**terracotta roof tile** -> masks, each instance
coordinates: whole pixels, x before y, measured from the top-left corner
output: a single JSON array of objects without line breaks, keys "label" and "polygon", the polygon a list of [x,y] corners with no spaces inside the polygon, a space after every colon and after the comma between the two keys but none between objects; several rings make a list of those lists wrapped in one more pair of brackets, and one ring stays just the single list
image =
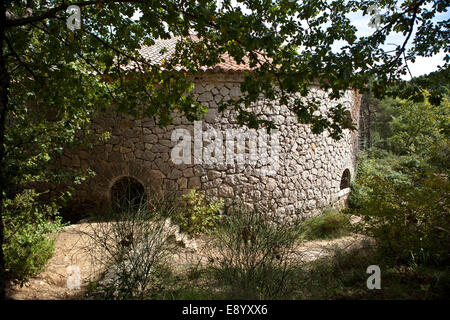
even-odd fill
[{"label": "terracotta roof tile", "polygon": [[[139,48],[139,53],[149,62],[153,64],[160,64],[164,60],[168,60],[175,51],[176,46],[177,42],[181,40],[181,37],[174,37],[170,39],[160,39],[156,40],[154,45],[150,46],[143,46],[140,50]],[[221,57],[223,61],[219,63],[213,67],[209,67],[201,68],[205,71],[233,72],[243,71],[246,70],[250,70],[251,68],[248,63],[248,58],[244,57],[244,63],[239,64],[231,57],[227,54],[225,54]],[[198,41],[198,38],[195,36],[190,36],[191,40]],[[165,50],[165,53],[161,53],[162,50]]]}]

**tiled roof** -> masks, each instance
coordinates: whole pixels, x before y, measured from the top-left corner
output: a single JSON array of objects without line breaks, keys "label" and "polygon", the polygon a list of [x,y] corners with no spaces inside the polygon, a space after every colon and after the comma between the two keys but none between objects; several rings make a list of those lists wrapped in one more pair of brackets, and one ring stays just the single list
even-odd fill
[{"label": "tiled roof", "polygon": [[[155,40],[155,44],[151,46],[144,46],[139,49],[139,53],[149,62],[153,64],[160,64],[164,60],[168,60],[175,51],[176,45],[178,41],[180,41],[181,37],[174,37],[170,39],[163,39]],[[227,72],[235,72],[247,70],[250,70],[251,68],[248,63],[249,59],[246,57],[244,57],[244,63],[237,64],[234,59],[227,54],[221,56],[222,62],[217,64],[213,67],[204,67],[202,71]],[[198,38],[195,36],[190,36],[191,40],[198,41]],[[165,53],[161,53],[162,50],[165,50]]]}]

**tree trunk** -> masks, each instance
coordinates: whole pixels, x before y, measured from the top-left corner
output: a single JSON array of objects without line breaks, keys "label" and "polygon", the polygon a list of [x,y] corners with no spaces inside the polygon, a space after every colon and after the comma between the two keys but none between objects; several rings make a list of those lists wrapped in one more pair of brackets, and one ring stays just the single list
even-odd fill
[{"label": "tree trunk", "polygon": [[0,1],[0,6],[0,300],[4,300],[6,296],[5,294],[6,284],[5,264],[3,251],[4,237],[3,210],[3,193],[6,181],[5,176],[5,158],[5,148],[4,143],[5,127],[8,104],[8,99],[9,75],[6,68],[6,59],[4,50],[6,15],[4,1]]},{"label": "tree trunk", "polygon": [[360,129],[361,133],[361,140],[363,145],[363,149],[367,150],[371,147],[372,143],[371,133],[373,124],[373,116],[374,118],[373,106],[375,105],[376,101],[372,95],[368,93],[363,95],[361,104],[360,115],[360,121],[361,125]]},{"label": "tree trunk", "polygon": [[366,135],[367,141],[367,147],[368,149],[371,148],[371,139],[372,121],[372,115],[371,104],[369,101],[367,104],[367,110],[368,114],[367,119],[367,131]]}]

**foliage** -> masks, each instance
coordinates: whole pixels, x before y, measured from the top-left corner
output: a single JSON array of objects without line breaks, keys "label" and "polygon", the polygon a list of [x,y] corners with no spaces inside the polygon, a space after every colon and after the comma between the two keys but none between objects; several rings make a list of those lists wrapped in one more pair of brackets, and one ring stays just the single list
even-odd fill
[{"label": "foliage", "polygon": [[[308,264],[299,269],[297,273],[298,289],[293,295],[293,299],[360,300],[419,300],[448,299],[450,284],[450,269],[445,266],[437,267],[413,266],[409,267],[401,266],[392,266],[392,262],[384,255],[370,245],[365,245],[360,248],[354,248],[350,250],[336,250],[333,256],[319,259]],[[366,271],[369,265],[378,265],[381,270],[381,290],[369,290],[365,284],[369,275]]]},{"label": "foliage", "polygon": [[370,182],[370,177],[375,176],[388,180],[395,184],[403,184],[412,187],[413,183],[412,179],[412,174],[419,174],[431,169],[430,165],[420,157],[414,156],[398,156],[382,149],[373,148],[364,152],[360,152],[359,157],[359,161],[357,175],[356,179],[352,185],[352,192],[349,199],[349,205],[354,208],[359,208],[367,199],[371,190],[369,186],[366,182]]},{"label": "foliage", "polygon": [[381,250],[396,263],[428,263],[445,264],[448,260],[448,246],[450,242],[450,226],[448,216],[449,204],[448,200],[449,184],[446,176],[436,174],[432,172],[427,171],[412,176],[407,183],[395,180],[388,176],[382,176],[372,172],[358,177],[358,183],[364,191],[364,196],[358,195],[359,199],[353,203],[358,205],[350,209],[351,213],[362,217],[363,219],[358,228],[367,234],[376,238]]},{"label": "foliage", "polygon": [[[43,100],[33,101],[27,94],[23,94],[24,88],[14,86],[10,90],[11,95],[10,102],[15,105],[23,107],[8,110],[4,141],[6,155],[3,159],[1,172],[2,184],[2,192],[6,200],[1,211],[5,219],[4,223],[6,229],[5,236],[15,228],[19,228],[10,241],[4,244],[6,265],[13,278],[21,283],[31,276],[42,270],[45,263],[51,256],[53,251],[53,243],[48,237],[48,233],[59,225],[59,220],[56,216],[60,211],[60,206],[67,204],[71,197],[74,186],[85,180],[92,173],[88,172],[79,172],[75,170],[56,166],[63,152],[63,148],[80,144],[88,144],[98,141],[99,137],[90,134],[86,130],[86,138],[80,137],[79,131],[89,125],[92,112],[88,110],[79,110],[62,102],[56,106]],[[27,190],[36,189],[39,194]],[[17,80],[26,86],[26,81]],[[56,221],[50,223],[47,218]],[[11,209],[15,214],[15,219],[12,214]],[[80,100],[76,103],[85,103]]]},{"label": "foliage", "polygon": [[[365,109],[370,109],[371,114],[370,119],[366,119],[370,122],[370,131],[371,140],[368,145],[375,147],[370,151],[374,157],[380,158],[382,150],[398,156],[414,156],[422,162],[428,162],[444,169],[448,167],[449,143],[448,126],[449,128],[450,110],[449,96],[445,94],[442,98],[442,102],[438,105],[434,105],[429,102],[430,95],[426,94],[425,99],[421,102],[415,102],[408,100],[386,98],[379,101],[368,98],[370,101],[365,107]],[[370,116],[364,115],[363,121]],[[394,160],[391,156],[389,160]]]},{"label": "foliage", "polygon": [[288,260],[289,254],[292,250],[298,237],[298,226],[294,223],[290,225],[271,219],[268,215],[257,209],[246,208],[243,204],[234,204],[229,209],[228,213],[211,239],[211,249],[208,254],[214,276],[224,288],[226,294],[229,298],[260,299],[282,299],[289,295],[295,285],[293,281],[292,275]]},{"label": "foliage", "polygon": [[[441,19],[439,14],[446,10],[446,0],[430,7],[431,0],[399,4],[395,1],[354,1],[334,0],[329,3],[321,1],[239,1],[237,6],[232,0],[184,1],[181,5],[177,0],[163,2],[121,0],[79,4],[82,11],[82,28],[73,32],[67,29],[65,11],[70,3],[58,4],[46,1],[26,1],[33,18],[24,17],[27,5],[20,1],[6,2],[5,41],[8,72],[12,75],[11,87],[22,87],[21,96],[27,97],[28,103],[43,101],[51,108],[64,104],[75,108],[82,105],[105,107],[114,103],[120,110],[151,117],[158,115],[162,125],[170,124],[172,111],[179,110],[192,120],[206,113],[206,107],[195,101],[189,93],[193,83],[188,74],[194,74],[206,66],[212,66],[221,61],[222,54],[226,53],[238,62],[248,59],[253,71],[246,75],[243,88],[246,95],[241,99],[221,103],[221,107],[235,109],[239,114],[238,121],[251,127],[274,124],[245,109],[263,93],[267,98],[267,108],[271,106],[270,100],[281,99],[297,116],[302,123],[311,123],[315,133],[328,129],[334,138],[341,136],[343,128],[353,127],[346,120],[345,109],[340,105],[332,108],[327,117],[315,114],[318,101],[311,100],[306,103],[301,97],[288,97],[293,93],[307,94],[311,83],[317,81],[321,87],[332,89],[332,98],[340,98],[343,89],[352,88],[365,90],[369,79],[375,79],[373,86],[377,95],[383,94],[388,86],[407,72],[405,61],[414,61],[416,57],[433,55],[442,50],[449,56],[446,41],[448,37],[447,20]],[[141,59],[137,51],[143,44],[150,45],[158,38],[168,39],[171,35],[186,37],[179,44],[174,55],[155,65]],[[352,24],[351,15],[358,11],[371,20],[369,9],[373,4],[381,11],[380,27],[368,36],[358,36],[356,27]],[[406,34],[405,41],[393,50],[384,48],[388,36],[392,31]],[[411,94],[421,92],[422,84],[437,91],[435,102],[441,95],[439,80],[431,84],[422,81],[412,88]],[[136,71],[129,72],[121,68],[135,61]],[[190,33],[195,34],[200,40],[191,42]],[[410,48],[406,50],[406,42],[413,40]],[[184,66],[185,73],[179,72],[179,66]],[[333,50],[334,45],[339,45],[341,50]],[[137,110],[136,105],[144,105],[142,110]],[[418,27],[413,35],[414,24]]]},{"label": "foliage", "polygon": [[121,206],[116,206],[121,210],[111,210],[104,218],[104,222],[90,223],[88,230],[82,233],[90,239],[90,243],[86,248],[92,259],[92,263],[106,271],[103,275],[103,279],[94,285],[92,295],[107,299],[143,299],[151,295],[152,290],[156,289],[158,282],[158,274],[165,264],[166,258],[176,246],[176,242],[173,241],[175,229],[170,223],[170,219],[176,211],[175,203],[163,196],[156,195],[146,202],[142,202],[137,206],[137,201],[130,200],[129,206],[125,207],[122,200]]},{"label": "foliage", "polygon": [[401,82],[389,87],[386,95],[392,97],[398,97],[402,99],[407,100],[413,103],[425,102],[427,99],[433,105],[437,106],[445,100],[445,96],[448,96],[449,92],[450,69],[447,66],[437,71],[411,79],[410,81]]},{"label": "foliage", "polygon": [[337,210],[330,208],[326,208],[322,214],[309,218],[302,222],[300,226],[301,232],[300,238],[305,240],[326,239],[331,239],[341,237],[349,234],[350,220],[349,216],[342,213]]},{"label": "foliage", "polygon": [[[450,278],[450,268],[444,266],[440,267],[418,266],[413,267],[393,266],[376,250],[368,243],[364,243],[361,247],[357,246],[351,249],[336,249],[331,256],[323,257],[317,260],[300,264],[289,264],[289,276],[294,283],[289,291],[282,298],[300,300],[311,299],[315,300],[330,299],[368,299],[372,300],[389,299],[413,300],[436,299],[445,299],[449,298]],[[231,294],[229,288],[223,286],[223,283],[215,281],[215,270],[210,268],[201,268],[196,271],[194,280],[188,272],[176,273],[167,271],[159,273],[159,282],[164,284],[152,293],[151,299],[188,300],[220,300],[229,299],[236,296]],[[368,275],[365,271],[369,265],[379,265],[382,273],[381,290],[369,290],[366,285]]]},{"label": "foliage", "polygon": [[57,207],[40,203],[37,199],[39,195],[33,190],[25,190],[13,199],[8,199],[5,204],[4,219],[6,227],[5,230],[5,241],[4,248],[6,266],[10,279],[19,284],[22,285],[31,277],[42,271],[46,263],[53,256],[54,238],[54,234],[62,225],[57,215],[59,211]]},{"label": "foliage", "polygon": [[430,104],[428,94],[422,102],[396,99],[385,99],[372,104],[375,117],[372,126],[373,147],[360,154],[357,178],[352,186],[353,191],[350,197],[350,212],[363,218],[362,223],[357,226],[359,230],[376,238],[381,250],[395,263],[414,264],[441,264],[448,260],[448,245],[450,241],[450,226],[448,222],[448,156],[449,144],[448,125],[450,110],[448,95],[443,95],[439,105]]},{"label": "foliage", "polygon": [[393,134],[387,138],[388,148],[396,154],[403,155],[409,155],[414,154],[428,159],[437,149],[441,149],[448,154],[449,144],[448,136],[443,129],[449,126],[450,110],[450,103],[446,95],[442,103],[438,106],[430,104],[428,100],[418,103],[413,103],[409,101],[397,101],[394,114],[389,124]]},{"label": "foliage", "polygon": [[194,188],[182,197],[185,202],[185,205],[181,207],[181,211],[176,216],[174,222],[180,225],[181,230],[192,235],[196,235],[213,231],[221,219],[220,211],[223,206],[223,200],[215,201],[209,201],[205,199],[205,195],[196,191]]}]

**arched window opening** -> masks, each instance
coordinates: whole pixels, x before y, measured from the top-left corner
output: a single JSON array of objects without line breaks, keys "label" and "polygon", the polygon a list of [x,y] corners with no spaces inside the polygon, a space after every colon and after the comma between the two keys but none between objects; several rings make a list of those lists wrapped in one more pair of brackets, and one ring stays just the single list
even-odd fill
[{"label": "arched window opening", "polygon": [[349,169],[345,169],[342,175],[340,184],[340,188],[341,190],[347,188],[351,187],[350,186],[351,177]]},{"label": "arched window opening", "polygon": [[123,210],[136,210],[143,206],[146,202],[147,198],[143,185],[137,180],[131,177],[124,177],[116,181],[112,187],[110,191],[111,201],[112,208],[116,211]]}]

